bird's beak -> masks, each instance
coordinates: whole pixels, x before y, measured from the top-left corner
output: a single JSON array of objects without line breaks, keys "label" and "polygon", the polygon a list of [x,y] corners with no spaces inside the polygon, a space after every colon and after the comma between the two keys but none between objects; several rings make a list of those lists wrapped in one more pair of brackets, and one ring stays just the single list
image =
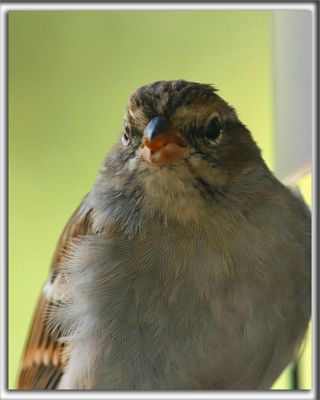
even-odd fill
[{"label": "bird's beak", "polygon": [[149,162],[161,166],[169,164],[188,156],[189,152],[187,145],[179,133],[179,130],[172,126],[168,119],[162,116],[158,116],[151,119],[144,130],[144,136],[140,148],[141,154],[144,159]]}]

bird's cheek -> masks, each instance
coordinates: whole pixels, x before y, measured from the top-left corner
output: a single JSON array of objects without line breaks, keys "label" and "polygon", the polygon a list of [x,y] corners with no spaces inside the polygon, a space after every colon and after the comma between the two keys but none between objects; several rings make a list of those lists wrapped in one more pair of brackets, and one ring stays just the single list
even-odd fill
[{"label": "bird's cheek", "polygon": [[154,164],[160,166],[168,165],[185,158],[189,157],[189,149],[181,146],[175,143],[169,143],[160,149],[156,151],[152,151],[149,147],[145,146],[139,150],[142,158],[149,163]]}]

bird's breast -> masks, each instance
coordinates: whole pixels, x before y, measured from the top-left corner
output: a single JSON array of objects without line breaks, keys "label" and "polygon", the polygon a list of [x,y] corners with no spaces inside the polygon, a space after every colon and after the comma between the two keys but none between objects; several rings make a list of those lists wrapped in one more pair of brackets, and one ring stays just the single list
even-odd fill
[{"label": "bird's breast", "polygon": [[[277,266],[267,270],[268,255],[259,248],[241,246],[241,241],[235,242],[230,238],[228,248],[222,235],[215,232],[178,230],[179,228],[168,230],[164,227],[129,238],[119,234],[108,237],[102,235],[85,239],[74,258],[79,265],[77,269],[73,267],[70,279],[71,300],[64,310],[64,315],[74,316],[67,323],[74,331],[70,340],[74,352],[63,382],[69,381],[70,387],[81,387],[83,368],[77,373],[78,365],[87,365],[96,389],[165,389],[212,388],[216,385],[230,385],[230,378],[236,387],[244,387],[257,374],[261,374],[273,346],[277,346],[277,335],[281,337],[295,323],[292,318],[295,305],[290,274],[282,271],[283,286],[276,275]],[[239,380],[239,368],[247,371],[243,381]],[[255,279],[250,268],[255,268]],[[253,357],[258,359],[248,366]],[[288,341],[293,344],[294,338],[289,337]]]}]

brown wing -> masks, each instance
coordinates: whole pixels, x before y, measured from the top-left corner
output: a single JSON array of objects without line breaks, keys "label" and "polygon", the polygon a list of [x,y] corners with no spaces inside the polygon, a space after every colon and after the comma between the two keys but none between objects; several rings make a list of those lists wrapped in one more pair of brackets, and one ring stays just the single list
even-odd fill
[{"label": "brown wing", "polygon": [[67,224],[59,240],[52,262],[50,276],[42,291],[33,320],[22,362],[22,366],[18,380],[17,389],[23,390],[38,389],[55,389],[57,386],[63,374],[66,361],[63,357],[63,344],[58,341],[61,334],[58,329],[53,330],[48,327],[47,315],[50,307],[55,296],[59,297],[59,290],[63,292],[63,288],[59,283],[60,273],[59,268],[68,257],[68,250],[74,239],[89,232],[91,224],[90,219],[91,210],[84,211],[83,207],[84,199]]}]

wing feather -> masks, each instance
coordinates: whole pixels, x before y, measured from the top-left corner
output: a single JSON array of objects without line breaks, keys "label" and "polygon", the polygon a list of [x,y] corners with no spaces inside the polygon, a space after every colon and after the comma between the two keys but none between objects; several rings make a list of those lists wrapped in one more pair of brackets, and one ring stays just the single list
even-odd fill
[{"label": "wing feather", "polygon": [[52,261],[50,275],[46,283],[43,288],[34,316],[24,353],[20,373],[18,378],[17,389],[23,390],[38,389],[55,389],[57,386],[63,374],[67,361],[63,352],[64,348],[64,344],[58,341],[62,334],[59,328],[53,330],[49,325],[47,317],[48,312],[54,301],[56,307],[56,301],[63,292],[63,285],[59,281],[61,277],[60,268],[69,256],[69,251],[75,239],[89,233],[91,226],[91,210],[84,207],[85,198],[69,220],[58,242]]}]

